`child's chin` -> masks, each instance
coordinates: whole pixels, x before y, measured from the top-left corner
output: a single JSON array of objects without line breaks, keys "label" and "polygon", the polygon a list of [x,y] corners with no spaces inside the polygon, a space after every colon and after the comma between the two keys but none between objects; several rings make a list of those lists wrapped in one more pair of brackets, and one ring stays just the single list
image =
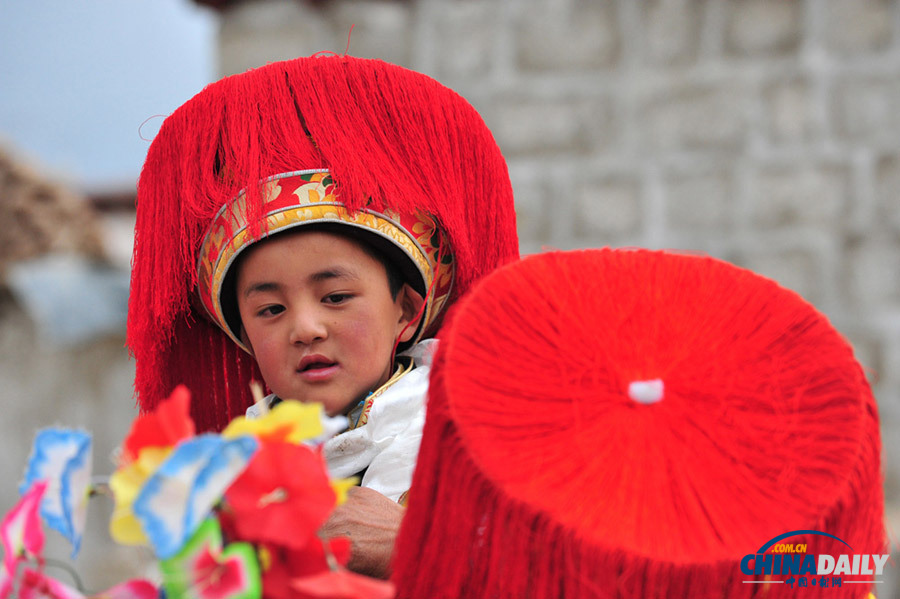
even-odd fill
[{"label": "child's chin", "polygon": [[310,399],[309,402],[316,403],[320,403],[326,416],[332,417],[336,416],[345,415],[351,411],[357,402],[352,400],[325,398],[320,399]]},{"label": "child's chin", "polygon": [[339,415],[343,415],[350,411],[357,402],[341,399],[322,396],[321,397],[306,395],[303,397],[293,398],[288,394],[283,395],[276,392],[275,394],[282,399],[291,399],[302,403],[317,404],[321,405],[325,414],[330,417]]}]

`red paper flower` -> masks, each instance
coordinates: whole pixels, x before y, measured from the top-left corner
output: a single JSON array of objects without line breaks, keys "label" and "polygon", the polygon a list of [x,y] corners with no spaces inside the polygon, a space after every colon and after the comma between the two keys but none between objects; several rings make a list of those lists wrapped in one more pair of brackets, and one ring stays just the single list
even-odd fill
[{"label": "red paper flower", "polygon": [[195,435],[195,426],[189,414],[190,393],[185,386],[179,385],[166,400],[162,401],[153,412],[139,416],[135,419],[129,432],[123,443],[123,452],[122,459],[125,464],[130,463],[136,459],[141,449],[148,447],[172,447],[181,440]]},{"label": "red paper flower", "polygon": [[346,565],[350,556],[350,544],[349,539],[338,537],[327,540],[327,550],[332,560],[326,558],[326,544],[316,537],[301,550],[293,550],[281,547],[263,545],[258,547],[262,571],[262,582],[266,599],[292,599],[298,595],[292,586],[294,581],[321,573],[333,567]]},{"label": "red paper flower", "polygon": [[302,549],[311,541],[332,510],[336,499],[321,456],[305,446],[281,442],[263,442],[246,469],[226,492],[225,498],[228,509],[232,512],[234,529],[240,539],[272,544],[294,549]]},{"label": "red paper flower", "polygon": [[359,575],[344,569],[326,571],[312,576],[293,580],[291,586],[295,592],[291,599],[392,599],[395,595],[394,585],[390,582]]}]

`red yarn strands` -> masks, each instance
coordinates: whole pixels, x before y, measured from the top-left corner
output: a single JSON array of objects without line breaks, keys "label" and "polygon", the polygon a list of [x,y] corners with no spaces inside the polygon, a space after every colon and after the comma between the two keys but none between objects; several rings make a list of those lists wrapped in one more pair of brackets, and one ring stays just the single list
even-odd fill
[{"label": "red yarn strands", "polygon": [[[432,377],[429,410],[408,510],[396,549],[395,574],[399,597],[679,597],[791,597],[797,590],[784,584],[744,584],[739,561],[774,536],[794,530],[821,530],[845,540],[855,553],[881,553],[884,546],[879,434],[876,405],[851,348],[821,314],[795,294],[755,274],[712,259],[645,251],[594,250],[539,255],[499,270],[482,281],[456,309],[444,330]],[[813,596],[863,597],[866,584],[846,584],[843,588],[803,589]],[[822,537],[809,537],[809,552],[840,553]]]},{"label": "red yarn strands", "polygon": [[336,181],[341,197],[351,209],[359,208],[371,197],[370,209],[380,210],[388,207],[400,212],[419,210],[436,215],[442,228],[448,233],[457,265],[454,298],[459,297],[475,280],[518,255],[516,231],[511,230],[512,196],[506,164],[483,120],[465,100],[433,79],[378,61],[347,60],[343,70],[330,69],[329,60],[312,61],[309,72],[342,101],[324,94],[302,94],[295,90],[300,112],[319,116],[305,121]]},{"label": "red yarn strands", "polygon": [[324,167],[333,173],[341,201],[350,208],[392,209],[402,212],[417,209],[434,215],[449,235],[457,270],[453,300],[483,274],[519,256],[511,189],[504,158],[479,115],[463,98],[428,77],[381,61],[338,56],[299,59],[271,64],[212,84],[167,118],[149,150],[138,186],[138,203],[127,343],[136,360],[136,390],[142,411],[151,409],[178,384],[185,383],[193,393],[192,414],[200,430],[219,429],[251,403],[250,378],[260,379],[254,363],[213,326],[191,299],[197,284],[196,261],[203,234],[217,211],[245,188],[250,222],[262,215],[259,182],[273,174]]}]

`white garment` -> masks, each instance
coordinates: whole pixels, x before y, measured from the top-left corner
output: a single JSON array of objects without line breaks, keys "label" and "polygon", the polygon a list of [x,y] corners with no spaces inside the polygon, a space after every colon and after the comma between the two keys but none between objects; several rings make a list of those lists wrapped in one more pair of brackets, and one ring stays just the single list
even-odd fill
[{"label": "white garment", "polygon": [[[323,444],[323,453],[332,478],[345,478],[366,470],[361,482],[362,486],[371,488],[396,501],[410,488],[425,419],[425,406],[432,360],[438,344],[437,340],[429,339],[420,342],[400,355],[412,357],[415,367],[386,389],[373,403],[365,425],[336,435]],[[247,411],[247,418],[259,417],[259,409],[252,405]],[[271,401],[274,395],[265,399]]]}]

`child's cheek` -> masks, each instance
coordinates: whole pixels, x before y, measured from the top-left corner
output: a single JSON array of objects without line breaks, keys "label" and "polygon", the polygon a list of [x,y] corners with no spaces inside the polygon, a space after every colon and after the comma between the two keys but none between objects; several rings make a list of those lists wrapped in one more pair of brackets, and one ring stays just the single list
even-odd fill
[{"label": "child's cheek", "polygon": [[264,373],[280,362],[279,356],[285,355],[286,349],[283,343],[279,343],[275,336],[263,335],[253,339],[251,337],[251,342],[254,352],[254,357],[258,365]]},{"label": "child's cheek", "polygon": [[346,321],[343,326],[347,338],[358,343],[362,343],[370,338],[371,325],[370,321],[364,318],[359,318]]},{"label": "child's cheek", "polygon": [[369,363],[373,366],[384,366],[376,363],[382,360],[382,356],[390,353],[392,340],[383,334],[379,334],[379,329],[376,322],[371,318],[361,317],[346,321],[343,328],[344,342],[343,350],[357,359]]}]

